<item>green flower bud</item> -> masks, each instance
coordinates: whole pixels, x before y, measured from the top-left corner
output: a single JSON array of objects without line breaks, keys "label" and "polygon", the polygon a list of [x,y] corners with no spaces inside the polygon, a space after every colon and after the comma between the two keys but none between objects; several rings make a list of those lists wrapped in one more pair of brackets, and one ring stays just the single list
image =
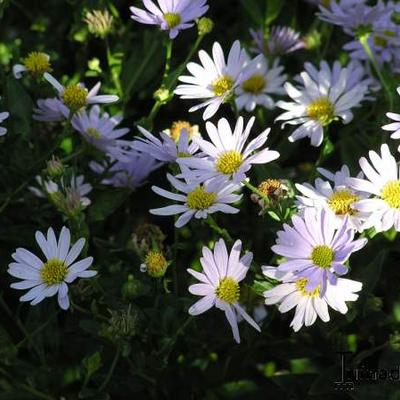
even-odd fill
[{"label": "green flower bud", "polygon": [[197,24],[198,26],[198,34],[201,36],[203,36],[209,33],[213,30],[214,26],[214,22],[209,18],[205,17],[201,17]]}]

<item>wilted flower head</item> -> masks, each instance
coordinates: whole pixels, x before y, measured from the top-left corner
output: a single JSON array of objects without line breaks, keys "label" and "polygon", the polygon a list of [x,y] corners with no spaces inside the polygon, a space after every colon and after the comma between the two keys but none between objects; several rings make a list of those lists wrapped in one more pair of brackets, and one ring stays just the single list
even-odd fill
[{"label": "wilted flower head", "polygon": [[106,10],[91,10],[86,13],[84,20],[87,23],[89,31],[96,36],[103,38],[111,32],[113,25],[113,16]]},{"label": "wilted flower head", "polygon": [[38,78],[42,77],[46,73],[51,72],[50,56],[45,53],[41,52],[31,52],[22,60],[22,64],[17,64],[13,66],[13,74],[16,79],[20,79],[23,73],[27,72],[33,76],[34,78]]},{"label": "wilted flower head", "polygon": [[169,36],[172,40],[178,35],[180,30],[188,29],[194,25],[194,21],[206,13],[209,7],[206,4],[207,0],[177,0],[173,1],[165,0],[157,0],[158,6],[152,0],[143,0],[143,4],[147,10],[143,10],[136,7],[129,7],[132,14],[131,18],[143,24],[155,25],[159,25],[162,30],[169,31]]}]

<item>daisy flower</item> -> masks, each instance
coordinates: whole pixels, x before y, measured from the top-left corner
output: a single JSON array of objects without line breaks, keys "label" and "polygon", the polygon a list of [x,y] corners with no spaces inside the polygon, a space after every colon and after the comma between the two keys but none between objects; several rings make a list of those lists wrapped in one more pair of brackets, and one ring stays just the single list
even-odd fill
[{"label": "daisy flower", "polygon": [[30,301],[32,305],[36,305],[42,301],[47,297],[58,295],[58,301],[59,305],[63,310],[67,310],[70,304],[68,294],[68,285],[78,278],[89,278],[94,276],[98,273],[93,270],[87,270],[93,264],[93,257],[88,257],[76,262],[75,261],[81,252],[85,244],[85,239],[81,238],[70,248],[70,241],[71,237],[69,229],[63,227],[58,241],[52,228],[48,228],[47,239],[42,233],[37,231],[35,237],[37,242],[45,257],[44,262],[31,252],[23,248],[18,248],[12,257],[15,261],[9,264],[8,273],[22,281],[11,284],[12,288],[21,290],[30,289],[27,293],[20,297],[20,301]]},{"label": "daisy flower", "polygon": [[297,216],[292,217],[292,227],[284,223],[283,230],[278,232],[276,245],[272,246],[272,251],[281,256],[286,257],[287,261],[279,265],[278,270],[282,272],[292,272],[299,278],[307,278],[306,290],[311,291],[319,287],[321,296],[325,294],[328,282],[336,285],[338,275],[344,275],[349,271],[345,263],[353,252],[358,251],[366,245],[367,239],[354,240],[354,230],[345,219],[340,227],[336,229],[337,223],[331,214],[322,209],[305,208],[303,217]]},{"label": "daisy flower", "polygon": [[[180,215],[175,224],[176,228],[180,228],[189,222],[193,217],[197,219],[206,219],[210,213],[221,212],[231,214],[237,214],[239,210],[230,205],[239,201],[243,196],[234,193],[240,189],[238,185],[222,183],[211,186],[209,182],[203,184],[189,179],[184,182],[177,179],[173,176],[167,173],[167,179],[176,190],[181,193],[171,192],[155,186],[151,189],[159,195],[166,198],[182,203],[165,207],[149,210],[152,215]],[[184,173],[188,170],[183,169]]]},{"label": "daisy flower", "polygon": [[135,189],[145,184],[150,173],[161,167],[162,164],[158,162],[147,154],[143,154],[133,150],[125,152],[123,160],[116,160],[111,157],[109,162],[100,163],[92,161],[89,165],[92,170],[101,176],[105,176],[101,183],[105,185],[110,185],[117,188],[126,188]]},{"label": "daisy flower", "polygon": [[17,64],[13,66],[13,74],[16,79],[21,79],[23,73],[27,72],[36,78],[40,78],[46,73],[52,72],[51,71],[50,57],[46,53],[40,52],[31,52],[22,60],[22,64]]},{"label": "daisy flower", "polygon": [[64,105],[62,101],[57,98],[48,98],[44,99],[37,99],[37,107],[33,109],[33,119],[40,121],[49,122],[58,122],[64,120],[68,118],[69,112],[68,108]]},{"label": "daisy flower", "polygon": [[131,143],[131,147],[135,150],[148,155],[153,158],[163,162],[175,162],[180,157],[189,157],[195,154],[198,150],[198,145],[194,142],[189,143],[189,133],[185,128],[180,132],[178,141],[176,142],[171,136],[164,132],[159,133],[162,140],[157,138],[145,129],[139,126],[138,128],[145,138],[139,137]]},{"label": "daisy flower", "polygon": [[320,146],[323,140],[323,132],[325,127],[334,121],[340,118],[345,124],[349,123],[354,118],[351,109],[360,105],[368,90],[368,86],[362,81],[355,81],[350,71],[346,68],[339,67],[338,64],[331,69],[327,63],[323,61],[320,65],[320,69],[317,74],[310,71],[318,71],[306,65],[306,70],[300,74],[302,82],[302,85],[297,88],[288,82],[284,85],[288,95],[295,101],[291,102],[278,101],[277,106],[287,111],[276,118],[276,121],[288,121],[282,124],[282,129],[286,124],[295,125],[302,125],[289,136],[289,140],[293,142],[304,137],[310,137],[311,145],[316,146]]},{"label": "daisy flower", "polygon": [[195,169],[187,174],[192,177],[204,181],[214,178],[219,181],[227,181],[232,180],[236,185],[246,179],[246,174],[251,168],[252,164],[264,164],[273,161],[279,157],[279,153],[265,148],[255,153],[254,152],[262,147],[267,140],[270,129],[266,130],[251,141],[246,145],[250,132],[256,117],[252,117],[244,129],[244,121],[241,116],[237,121],[233,132],[227,120],[223,118],[219,120],[217,127],[210,122],[207,122],[206,127],[211,142],[198,137],[194,138],[194,142],[198,144],[205,157],[201,157],[181,158],[176,161],[180,164]]},{"label": "daisy flower", "polygon": [[83,137],[86,141],[98,149],[115,157],[116,158],[120,158],[124,157],[124,151],[122,146],[128,146],[131,142],[124,140],[117,140],[129,132],[129,128],[123,128],[115,129],[118,124],[122,121],[122,117],[118,116],[110,117],[108,113],[100,114],[100,106],[94,105],[89,112],[83,110],[73,116],[71,121],[72,125]]},{"label": "daisy flower", "polygon": [[99,82],[89,91],[81,84],[71,84],[65,87],[52,76],[48,73],[44,73],[44,77],[57,91],[64,105],[69,109],[71,113],[75,113],[81,110],[91,104],[104,104],[117,102],[120,98],[115,95],[99,95],[97,94],[100,89],[101,83]]},{"label": "daisy flower", "polygon": [[[387,131],[391,131],[393,132],[390,137],[393,139],[400,139],[400,114],[393,113],[389,111],[386,115],[386,116],[396,122],[394,122],[383,126],[382,129]],[[399,88],[398,86],[397,91],[400,96],[400,87]],[[400,150],[400,145],[398,148],[399,152]]]},{"label": "daisy flower", "polygon": [[219,43],[214,43],[212,52],[214,57],[212,59],[203,49],[199,53],[199,57],[202,65],[191,62],[187,64],[187,69],[193,76],[180,76],[178,79],[186,84],[176,86],[175,93],[183,99],[206,99],[204,102],[189,109],[189,113],[205,107],[202,119],[206,120],[212,117],[217,111],[222,104],[232,100],[235,88],[237,87],[250,76],[254,73],[255,66],[259,62],[260,58],[255,59],[245,67],[246,57],[246,52],[242,49],[239,41],[235,41],[230,50],[227,61],[226,60],[222,49]]},{"label": "daisy flower", "polygon": [[343,314],[348,313],[347,301],[355,301],[359,298],[357,292],[361,291],[363,283],[343,278],[338,278],[335,286],[328,282],[325,293],[321,296],[319,287],[312,290],[307,290],[307,278],[298,278],[292,274],[282,274],[277,268],[271,267],[263,266],[263,272],[267,277],[282,281],[282,283],[271,289],[264,292],[265,302],[266,305],[279,304],[278,310],[282,313],[285,313],[296,307],[295,314],[290,325],[296,333],[304,326],[312,326],[318,317],[324,322],[328,322],[330,319],[328,307]]},{"label": "daisy flower", "polygon": [[[9,113],[7,112],[0,112],[0,124],[6,120],[9,116]],[[7,129],[3,127],[0,126],[0,136],[2,136],[6,134],[7,133]]]},{"label": "daisy flower", "polygon": [[[329,182],[320,178],[316,178],[314,186],[308,183],[300,184],[295,185],[301,196],[297,196],[297,206],[302,210],[308,207],[314,208],[315,207],[325,209],[327,213],[330,213],[337,223],[338,228],[346,217],[353,228],[361,232],[363,229],[363,223],[369,214],[357,211],[354,207],[354,203],[362,199],[367,197],[364,193],[351,189],[348,185],[347,180],[350,176],[350,171],[345,164],[339,171],[332,173],[322,168],[318,168],[319,173],[329,180]],[[363,177],[361,172],[357,177]]]},{"label": "daisy flower", "polygon": [[176,0],[172,1],[166,0],[157,0],[158,6],[152,0],[143,0],[143,4],[148,11],[145,11],[136,7],[129,7],[132,14],[131,18],[143,24],[155,25],[159,25],[162,30],[169,31],[169,38],[174,40],[181,30],[188,29],[194,25],[194,21],[204,15],[207,11],[209,7],[206,4],[207,0]]},{"label": "daisy flower", "polygon": [[399,168],[395,159],[386,143],[381,146],[381,155],[371,150],[369,153],[369,161],[363,156],[359,161],[360,167],[365,175],[366,179],[356,178],[348,178],[348,185],[355,190],[361,191],[375,196],[368,199],[362,199],[354,204],[354,208],[362,212],[370,213],[370,217],[366,220],[364,228],[374,227],[376,231],[380,232],[389,230],[393,225],[396,231],[400,231],[400,177]]},{"label": "daisy flower", "polygon": [[203,270],[201,273],[191,269],[186,270],[200,282],[189,286],[189,293],[203,297],[190,307],[189,314],[195,316],[205,312],[214,306],[219,309],[225,312],[226,317],[231,327],[234,338],[237,343],[240,343],[240,339],[238,327],[238,314],[255,329],[260,332],[260,329],[256,322],[246,312],[239,302],[240,296],[240,282],[245,278],[253,257],[251,251],[240,258],[242,243],[238,239],[234,244],[229,255],[224,240],[220,239],[215,245],[213,253],[208,247],[203,247],[202,252],[203,257],[200,260]]},{"label": "daisy flower", "polygon": [[[282,84],[286,81],[287,75],[282,74],[284,68],[279,65],[279,60],[275,59],[271,68],[268,67],[268,63],[265,58],[261,58],[259,62],[254,67],[254,73],[250,76],[237,87],[235,91],[236,97],[236,104],[239,110],[245,109],[247,111],[252,113],[258,104],[272,110],[275,106],[275,102],[269,94],[284,94],[285,92]],[[248,62],[250,62],[250,58],[248,56]]]},{"label": "daisy flower", "polygon": [[262,29],[256,31],[250,28],[250,33],[256,46],[257,47],[250,49],[257,54],[262,54],[275,57],[290,53],[305,47],[304,41],[300,38],[300,34],[291,28],[284,26],[273,26],[270,32],[266,39]]}]

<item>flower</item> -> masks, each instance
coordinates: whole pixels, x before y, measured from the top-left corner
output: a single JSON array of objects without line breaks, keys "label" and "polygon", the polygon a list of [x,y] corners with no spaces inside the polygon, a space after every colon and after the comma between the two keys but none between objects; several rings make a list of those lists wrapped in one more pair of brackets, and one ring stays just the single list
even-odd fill
[{"label": "flower", "polygon": [[92,161],[89,165],[94,172],[100,175],[105,174],[105,178],[100,182],[105,185],[111,185],[117,188],[128,188],[135,189],[143,185],[150,174],[150,173],[159,168],[162,164],[157,162],[154,158],[146,154],[132,150],[124,154],[126,155],[123,160],[115,160],[110,156],[110,162],[100,163]]},{"label": "flower", "polygon": [[337,63],[334,64],[332,70],[324,60],[320,65],[320,70],[315,69],[309,64],[305,64],[306,71],[301,73],[302,86],[297,88],[288,82],[284,85],[288,95],[295,101],[291,102],[278,101],[277,106],[287,111],[276,118],[276,121],[288,121],[282,124],[282,129],[286,124],[295,125],[302,125],[289,136],[289,140],[293,142],[304,137],[310,137],[311,145],[316,146],[320,146],[323,140],[323,128],[339,118],[346,124],[350,122],[354,118],[351,109],[360,105],[368,90],[368,85],[360,79],[356,81],[350,70],[343,68]]},{"label": "flower", "polygon": [[68,118],[69,112],[68,108],[64,105],[62,101],[57,98],[48,98],[44,99],[37,99],[37,106],[34,110],[33,119],[40,121],[49,122],[58,122]]},{"label": "flower", "polygon": [[293,52],[305,47],[304,41],[300,38],[300,34],[291,28],[286,26],[273,26],[266,39],[262,29],[256,31],[250,28],[250,33],[255,43],[256,47],[251,49],[254,52],[258,54],[262,54],[275,57]]},{"label": "flower", "polygon": [[134,150],[139,151],[163,162],[175,162],[180,157],[188,157],[196,153],[199,147],[195,142],[189,143],[189,132],[185,129],[181,130],[178,141],[177,142],[165,132],[161,132],[160,134],[162,141],[157,138],[145,129],[139,126],[138,128],[145,138],[140,137],[132,142],[131,146]]},{"label": "flower", "polygon": [[374,198],[365,199],[361,199],[354,204],[354,208],[362,212],[371,213],[365,223],[364,228],[374,227],[376,231],[380,232],[389,230],[393,225],[396,231],[400,231],[400,182],[399,169],[396,161],[387,145],[383,144],[381,147],[381,155],[371,150],[369,153],[370,162],[363,156],[359,161],[360,166],[367,179],[355,178],[348,178],[347,182],[350,187],[356,190],[371,194]]},{"label": "flower", "polygon": [[[275,103],[269,94],[285,94],[283,84],[288,76],[281,74],[284,68],[279,65],[279,60],[275,59],[271,68],[268,67],[268,61],[264,58],[260,58],[259,62],[255,64],[253,73],[235,89],[235,93],[237,96],[235,100],[239,110],[246,109],[246,111],[251,112],[259,105],[263,106],[269,109],[273,109],[275,107]],[[251,58],[247,57],[248,63]]]},{"label": "flower", "polygon": [[23,64],[17,64],[13,66],[13,74],[16,79],[20,79],[25,71],[26,72],[30,73],[33,77],[38,78],[42,77],[46,73],[51,71],[50,57],[46,53],[40,52],[30,52],[27,57],[22,60]]},{"label": "flower", "polygon": [[354,240],[354,230],[348,223],[346,218],[338,229],[334,216],[323,209],[305,208],[303,217],[297,216],[292,217],[292,227],[286,224],[283,225],[283,230],[278,232],[276,245],[272,246],[272,251],[281,256],[286,257],[287,261],[279,265],[278,270],[282,272],[292,272],[299,278],[307,278],[306,290],[311,291],[319,288],[321,297],[325,294],[328,282],[334,285],[337,281],[337,275],[345,275],[348,271],[348,267],[344,264],[353,252],[358,251],[366,245],[367,239]]},{"label": "flower", "polygon": [[[1,123],[6,120],[9,116],[9,113],[7,112],[0,112],[0,123]],[[7,133],[7,129],[3,127],[0,126],[0,136],[2,136],[6,134]]]},{"label": "flower", "polygon": [[169,264],[162,252],[153,250],[152,250],[147,253],[143,263],[141,264],[140,268],[141,272],[147,272],[151,277],[158,278],[164,276],[166,271]]},{"label": "flower", "polygon": [[49,197],[56,207],[67,215],[74,215],[90,205],[91,201],[86,195],[92,191],[92,187],[89,183],[85,183],[83,175],[76,176],[72,175],[70,182],[66,183],[63,176],[58,184],[51,180],[44,180],[41,176],[36,176],[36,180],[39,185],[39,188],[32,186],[28,187],[31,192],[38,197],[41,198]]},{"label": "flower", "polygon": [[103,38],[107,36],[111,31],[113,27],[113,16],[106,10],[91,10],[86,13],[84,20],[88,26],[89,32],[98,37]]},{"label": "flower", "polygon": [[10,285],[12,288],[21,290],[30,289],[27,293],[20,297],[20,301],[30,301],[33,306],[43,301],[46,297],[51,297],[58,294],[58,301],[59,305],[63,310],[67,310],[70,304],[68,294],[68,285],[78,278],[89,278],[94,276],[98,273],[93,270],[87,270],[93,264],[93,257],[88,257],[76,262],[75,261],[81,252],[85,244],[85,238],[80,238],[70,249],[70,241],[71,237],[69,229],[63,226],[58,241],[52,228],[47,229],[47,239],[42,232],[37,231],[35,237],[37,242],[45,257],[45,262],[29,251],[23,248],[17,248],[12,257],[15,261],[9,264],[8,273],[14,277],[21,279],[21,281]]},{"label": "flower", "polygon": [[44,77],[57,91],[63,104],[69,109],[71,113],[76,113],[90,104],[100,104],[113,103],[119,100],[119,97],[115,95],[97,95],[101,85],[100,81],[89,91],[81,84],[71,84],[65,87],[51,75],[45,72]]},{"label": "flower", "polygon": [[[315,186],[307,183],[299,184],[294,185],[302,195],[297,197],[297,206],[301,209],[309,207],[316,207],[325,209],[328,214],[329,212],[336,221],[338,228],[346,218],[353,228],[357,229],[360,233],[363,229],[363,223],[369,214],[357,211],[353,206],[359,200],[367,197],[364,193],[351,189],[347,183],[347,180],[350,176],[350,171],[345,164],[339,171],[332,173],[319,167],[318,170],[328,181],[318,178],[315,181]],[[362,173],[357,176],[362,178]]]},{"label": "flower", "polygon": [[178,120],[173,122],[170,129],[165,129],[163,132],[167,134],[169,136],[177,143],[178,143],[180,138],[182,130],[186,130],[189,136],[189,140],[192,140],[194,136],[196,136],[200,135],[199,130],[199,126],[197,125],[191,125],[189,122],[185,121]]},{"label": "flower", "polygon": [[238,315],[242,316],[255,330],[260,331],[260,329],[256,322],[248,315],[239,302],[240,294],[240,282],[245,278],[253,257],[251,252],[246,253],[244,256],[240,257],[242,245],[241,241],[237,240],[234,244],[229,255],[224,240],[220,239],[215,245],[213,253],[209,248],[203,246],[202,253],[203,256],[200,261],[204,272],[199,272],[192,269],[186,270],[200,282],[189,286],[189,292],[195,295],[204,297],[190,307],[189,314],[196,316],[205,312],[214,306],[219,309],[225,312],[226,317],[231,327],[234,338],[237,343],[240,343],[240,339],[238,327]]},{"label": "flower", "polygon": [[125,140],[117,140],[128,133],[130,129],[126,128],[114,129],[122,120],[121,116],[110,117],[108,113],[100,114],[100,106],[94,105],[89,112],[83,110],[73,116],[71,121],[72,125],[83,137],[87,142],[105,153],[108,153],[118,159],[124,157],[124,153],[123,146],[127,147],[131,143]]},{"label": "flower", "polygon": [[319,287],[313,290],[307,290],[307,278],[298,278],[292,274],[282,274],[276,267],[262,266],[263,272],[267,277],[282,281],[282,283],[271,289],[264,292],[265,302],[266,305],[279,304],[278,310],[282,313],[285,313],[296,307],[295,314],[290,325],[296,333],[301,329],[303,325],[310,326],[315,322],[318,316],[324,323],[330,320],[328,306],[342,314],[346,314],[348,309],[345,301],[356,301],[358,298],[357,292],[361,291],[363,283],[356,281],[342,278],[338,278],[335,286],[328,281],[325,293],[321,297]]},{"label": "flower", "polygon": [[[217,212],[221,212],[231,214],[235,214],[240,211],[228,204],[237,203],[243,196],[233,193],[240,189],[238,185],[222,183],[211,186],[209,181],[204,184],[188,179],[184,183],[167,173],[167,179],[175,189],[184,194],[167,191],[156,186],[152,186],[152,190],[159,195],[182,203],[182,204],[175,205],[149,210],[152,215],[173,215],[182,214],[177,220],[175,225],[178,229],[190,221],[193,217],[198,219],[205,218],[210,214]],[[184,174],[188,171],[183,168]]]},{"label": "flower", "polygon": [[255,66],[259,61],[261,57],[255,59],[245,67],[246,57],[245,51],[241,47],[239,41],[235,41],[230,49],[227,62],[222,49],[219,43],[214,43],[213,48],[213,59],[203,49],[199,53],[199,57],[202,65],[191,62],[187,64],[187,69],[193,76],[180,76],[178,79],[186,84],[176,86],[175,93],[183,99],[207,99],[204,102],[189,109],[189,113],[205,107],[203,115],[204,120],[211,118],[217,111],[222,104],[228,102],[232,99],[235,88],[250,76],[254,71]]},{"label": "flower", "polygon": [[[393,132],[390,137],[393,139],[400,139],[400,114],[392,113],[393,112],[389,112],[385,115],[389,118],[396,122],[394,122],[383,126],[382,129],[388,131],[393,131]],[[398,86],[397,91],[400,96],[400,87],[399,88]],[[398,148],[399,152],[400,150],[400,145]]]},{"label": "flower", "polygon": [[169,31],[169,35],[170,39],[175,39],[180,30],[188,29],[194,25],[193,21],[199,18],[205,14],[209,8],[206,4],[207,0],[177,0],[173,1],[165,0],[157,0],[158,6],[152,0],[143,0],[143,4],[148,11],[145,11],[136,7],[129,7],[132,14],[131,18],[143,24],[155,25],[159,25],[162,30]]},{"label": "flower", "polygon": [[246,179],[246,174],[251,168],[252,164],[264,164],[273,161],[279,157],[279,153],[266,148],[254,154],[254,152],[262,147],[267,140],[270,129],[267,129],[251,141],[246,145],[250,132],[255,120],[252,116],[244,130],[244,120],[240,116],[236,124],[233,132],[227,120],[223,118],[218,121],[217,126],[207,121],[206,128],[211,142],[198,137],[194,138],[195,143],[197,143],[206,157],[179,158],[177,162],[195,170],[187,173],[187,175],[202,181],[213,179],[225,182],[231,180],[237,184]]}]

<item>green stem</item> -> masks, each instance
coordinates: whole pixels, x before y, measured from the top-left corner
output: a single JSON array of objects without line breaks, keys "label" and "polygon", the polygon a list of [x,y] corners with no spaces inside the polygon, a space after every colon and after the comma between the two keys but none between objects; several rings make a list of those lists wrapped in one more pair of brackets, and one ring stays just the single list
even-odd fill
[{"label": "green stem", "polygon": [[105,379],[101,385],[98,391],[99,393],[103,391],[105,389],[109,382],[113,374],[120,357],[121,353],[121,351],[120,346],[118,346],[112,362],[109,370]]},{"label": "green stem", "polygon": [[251,184],[246,180],[245,179],[242,183],[254,193],[261,197],[266,203],[267,205],[269,202],[269,198],[254,186]]},{"label": "green stem", "polygon": [[374,55],[369,45],[368,41],[369,35],[364,35],[359,38],[359,41],[367,55],[371,64],[383,87],[385,91],[386,97],[389,105],[392,110],[393,107],[393,97],[391,89],[383,75]]},{"label": "green stem", "polygon": [[40,391],[30,386],[24,384],[20,384],[19,387],[25,391],[35,396],[36,399],[51,400],[55,400],[55,398]]},{"label": "green stem", "polygon": [[111,52],[108,37],[107,39],[107,35],[104,39],[106,47],[107,59],[108,68],[111,74],[112,79],[115,86],[118,92],[119,97],[123,96],[122,88],[119,77],[119,74],[115,72],[115,70],[112,64],[112,58],[113,60],[112,54]]},{"label": "green stem", "polygon": [[171,68],[172,50],[173,44],[173,40],[171,39],[169,39],[166,46],[166,59],[164,72],[163,77],[163,84],[164,84],[169,74]]},{"label": "green stem", "polygon": [[227,230],[220,227],[211,215],[212,214],[209,214],[207,220],[207,222],[212,229],[220,235],[228,242],[233,242],[233,240],[228,231]]}]

